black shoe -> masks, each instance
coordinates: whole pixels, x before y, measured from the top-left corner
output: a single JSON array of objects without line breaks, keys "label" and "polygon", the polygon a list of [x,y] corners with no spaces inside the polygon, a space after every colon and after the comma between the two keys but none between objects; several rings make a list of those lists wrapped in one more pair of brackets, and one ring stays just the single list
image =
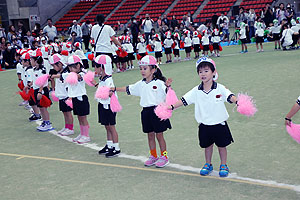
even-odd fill
[{"label": "black shoe", "polygon": [[119,150],[115,150],[114,146],[113,148],[108,150],[109,151],[106,155],[105,154],[106,158],[114,157],[119,155],[121,151]]},{"label": "black shoe", "polygon": [[109,149],[107,145],[105,145],[105,147],[98,152],[100,155],[103,155],[108,153],[109,151]]},{"label": "black shoe", "polygon": [[41,116],[36,116],[34,113],[29,119],[29,121],[34,121],[41,120]]}]

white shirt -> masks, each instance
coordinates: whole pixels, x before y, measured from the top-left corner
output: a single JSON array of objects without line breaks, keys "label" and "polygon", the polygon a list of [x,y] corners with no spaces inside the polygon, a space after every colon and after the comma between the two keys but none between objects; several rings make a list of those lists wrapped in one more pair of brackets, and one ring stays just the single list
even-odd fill
[{"label": "white shirt", "polygon": [[201,33],[203,33],[203,31],[209,29],[203,24],[201,24],[197,30]]},{"label": "white shirt", "polygon": [[185,36],[184,43],[184,47],[191,47],[192,46],[192,42],[191,38],[187,36],[186,38]]},{"label": "white shirt", "polygon": [[255,33],[257,36],[262,37],[264,36],[264,31],[265,25],[264,24],[260,22],[262,25],[260,26],[259,27],[257,23],[259,22],[255,22],[254,26],[256,29]]},{"label": "white shirt", "polygon": [[213,43],[219,43],[221,41],[220,36],[213,36],[212,39],[211,39]]},{"label": "white shirt", "polygon": [[[34,90],[38,89],[41,87],[35,84],[35,83],[37,79],[38,78],[43,75],[46,74],[46,70],[44,67],[39,69],[34,68],[32,72],[32,76],[30,77],[32,77],[31,82],[32,80],[33,84],[32,86]],[[48,84],[48,80],[44,85],[43,87],[46,87]]]},{"label": "white shirt", "polygon": [[33,70],[32,66],[30,66],[25,69],[25,70],[23,82],[25,86],[27,86],[29,82],[33,81],[32,80],[32,76]]},{"label": "white shirt", "polygon": [[153,41],[152,43],[154,46],[154,51],[157,52],[161,52],[162,50],[162,46],[161,41]]},{"label": "white shirt", "polygon": [[[74,85],[71,85],[67,83],[66,84],[68,88],[68,97],[75,98],[76,96],[78,100],[82,100],[82,96],[87,94],[86,93],[85,83],[83,79],[84,78],[80,78],[82,79],[78,80],[78,83]],[[62,76],[63,80],[65,80],[69,74],[70,73],[63,73]],[[81,77],[83,77],[85,73],[84,72],[80,72],[79,74]]]},{"label": "white shirt", "polygon": [[298,33],[300,28],[300,26],[299,28],[296,24],[295,26],[292,26],[291,29],[294,33]]},{"label": "white shirt", "polygon": [[80,57],[78,58],[82,59],[80,60],[87,59],[86,56],[85,56],[83,51],[78,49],[73,53],[78,56]]},{"label": "white shirt", "polygon": [[153,24],[152,26],[153,21],[149,19],[149,20],[144,19],[142,23],[143,25],[144,23],[144,32],[146,33],[150,33],[152,28],[153,28]]},{"label": "white shirt", "polygon": [[146,47],[145,43],[141,43],[141,42],[137,44],[138,53],[146,53]]},{"label": "white shirt", "polygon": [[201,40],[202,41],[202,45],[209,45],[209,36],[208,35],[204,35]]},{"label": "white shirt", "polygon": [[118,48],[114,43],[112,43],[111,48],[112,48],[112,52],[113,56],[116,56],[117,55],[116,50],[117,52]]},{"label": "white shirt", "polygon": [[279,34],[281,29],[281,25],[277,26],[279,25],[275,26],[275,25],[271,27],[270,28],[270,32],[274,34]]},{"label": "white shirt", "polygon": [[203,89],[203,85],[201,84],[195,87],[184,95],[181,99],[184,105],[195,104],[195,117],[196,121],[200,124],[210,125],[214,125],[219,124],[225,121],[229,118],[224,102],[226,102],[232,94],[232,92],[219,83],[214,82],[211,89],[207,94]]},{"label": "white shirt", "polygon": [[160,80],[156,79],[158,80],[153,80],[148,83],[145,82],[147,81],[141,80],[133,84],[126,87],[127,94],[137,96],[141,97],[140,98],[140,105],[143,107],[147,107],[156,106],[161,103],[165,101],[166,95],[166,87],[164,82]]},{"label": "white shirt", "polygon": [[52,25],[52,27],[51,27],[47,25],[47,26],[44,27],[43,30],[44,33],[47,33],[47,35],[49,38],[49,40],[54,40],[54,37],[58,36],[57,35],[57,31],[56,27]]},{"label": "white shirt", "polygon": [[[96,52],[107,53],[112,53],[111,45],[110,40],[111,42],[111,37],[115,35],[115,31],[109,26],[108,25],[104,25],[103,29],[98,39],[96,46]],[[96,42],[98,35],[102,27],[97,24],[92,27],[91,36],[95,41]]]},{"label": "white shirt", "polygon": [[281,42],[284,37],[284,41],[282,45],[284,47],[291,45],[293,43],[292,34],[293,36],[293,31],[290,29],[287,29],[283,30],[281,39],[280,40]]},{"label": "white shirt", "polygon": [[240,33],[240,39],[246,39],[246,27],[241,27],[240,30],[239,35]]},{"label": "white shirt", "polygon": [[133,45],[130,43],[126,43],[122,45],[125,49],[127,53],[134,53]]},{"label": "white shirt", "polygon": [[171,48],[173,43],[174,43],[173,39],[169,38],[168,38],[164,40],[164,47],[167,48]]},{"label": "white shirt", "polygon": [[[112,77],[113,76],[109,76],[107,75],[105,76],[101,79],[103,80],[99,79],[100,81],[98,87],[98,88],[104,86],[106,86],[110,88],[113,87],[115,87]],[[97,102],[101,103],[105,109],[106,109],[110,108],[107,106],[110,105],[110,98],[106,99],[107,100],[102,99],[98,99],[97,97],[97,100],[96,98]],[[116,91],[115,94],[117,97]]]},{"label": "white shirt", "polygon": [[72,33],[72,32],[76,32],[77,36],[75,37],[82,37],[82,31],[80,25],[76,24],[78,25],[73,25],[71,29],[71,35]]},{"label": "white shirt", "polygon": [[180,49],[180,45],[179,47],[180,43],[180,41],[174,40],[175,44],[175,45],[174,49]]},{"label": "white shirt", "polygon": [[193,37],[192,39],[192,43],[193,45],[197,45],[200,44],[200,40],[199,37]]},{"label": "white shirt", "polygon": [[[55,96],[59,98],[60,99],[64,99],[68,97],[67,86],[67,85],[64,80],[60,78],[56,78],[55,81]],[[66,73],[68,74],[67,68],[65,68],[63,72],[62,73],[62,74]]]},{"label": "white shirt", "polygon": [[17,74],[21,74],[21,79],[24,80],[23,77],[24,79],[25,71],[22,64],[20,63],[18,63],[16,67],[17,73]]}]

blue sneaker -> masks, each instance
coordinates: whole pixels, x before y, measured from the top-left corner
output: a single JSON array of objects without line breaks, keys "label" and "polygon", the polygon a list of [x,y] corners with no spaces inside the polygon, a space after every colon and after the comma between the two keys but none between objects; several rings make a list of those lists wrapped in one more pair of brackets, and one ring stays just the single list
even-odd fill
[{"label": "blue sneaker", "polygon": [[242,51],[240,53],[242,54],[246,52]]},{"label": "blue sneaker", "polygon": [[249,50],[245,50],[244,53],[247,53],[248,51]]},{"label": "blue sneaker", "polygon": [[227,177],[229,173],[229,167],[228,169],[227,165],[222,164],[221,166],[220,164],[220,168],[219,175],[221,177]]},{"label": "blue sneaker", "polygon": [[206,163],[200,171],[200,175],[205,176],[210,174],[213,170],[213,165],[208,163]]}]

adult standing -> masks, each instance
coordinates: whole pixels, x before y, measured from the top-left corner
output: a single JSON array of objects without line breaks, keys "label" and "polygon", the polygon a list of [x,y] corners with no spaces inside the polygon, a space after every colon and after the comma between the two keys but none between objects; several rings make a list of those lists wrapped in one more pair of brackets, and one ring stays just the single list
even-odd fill
[{"label": "adult standing", "polygon": [[271,8],[269,3],[267,3],[266,6],[264,13],[264,21],[267,27],[271,26],[270,25],[271,22],[272,24],[273,20],[273,12]]},{"label": "adult standing", "polygon": [[279,5],[279,9],[276,14],[276,18],[278,19],[279,23],[280,25],[281,23],[285,18],[286,20],[286,11],[284,7],[284,3],[280,3]]},{"label": "adult standing", "polygon": [[[57,31],[56,27],[52,24],[52,20],[53,19],[49,18],[47,20],[47,27],[46,25],[43,29],[43,33],[47,35],[50,41],[51,39],[52,41],[55,39],[53,38],[57,36]],[[38,26],[36,26],[36,27],[38,31]]]},{"label": "adult standing", "polygon": [[292,8],[290,3],[289,2],[286,6],[286,17],[288,21],[289,25],[291,22],[291,20],[294,16],[294,10]]},{"label": "adult standing", "polygon": [[218,23],[216,23],[221,33],[222,31],[224,36],[223,40],[225,41],[229,39],[229,20],[227,16],[226,17],[224,12],[221,12],[221,16],[218,17],[217,22]]},{"label": "adult standing", "polygon": [[82,31],[80,26],[77,22],[77,20],[73,20],[73,24],[71,28],[71,35],[74,31],[76,33],[76,37],[75,42],[80,42],[81,44],[82,36]]},{"label": "adult standing", "polygon": [[142,24],[144,28],[145,38],[147,46],[149,43],[149,39],[151,36],[151,31],[153,27],[154,22],[150,17],[148,13],[147,15],[146,13],[145,18],[142,23]]},{"label": "adult standing", "polygon": [[91,27],[92,27],[89,20],[85,20],[87,21],[83,23],[81,27],[82,33],[82,37],[85,48],[86,51],[90,51],[89,46],[90,37],[91,31]]},{"label": "adult standing", "polygon": [[169,28],[170,24],[170,23],[168,19],[166,14],[164,14],[163,17],[162,22],[166,23],[164,24],[167,25]]},{"label": "adult standing", "polygon": [[175,15],[173,15],[172,17],[171,24],[170,22],[171,26],[171,27],[174,31],[176,29],[174,28],[179,26],[178,20],[177,20]]},{"label": "adult standing", "polygon": [[103,54],[106,55],[111,56],[109,57],[113,58],[111,42],[110,44],[111,39],[117,46],[118,46],[122,48],[122,46],[115,36],[115,32],[112,28],[111,26],[105,25],[104,26],[105,16],[101,14],[98,14],[96,18],[96,21],[99,23],[92,27],[91,35],[91,39],[95,41],[95,50],[96,56]]},{"label": "adult standing", "polygon": [[253,36],[254,37],[255,34],[254,23],[256,19],[255,9],[254,11],[254,9],[250,9],[249,12],[248,18],[249,34],[249,36],[250,40]]},{"label": "adult standing", "polygon": [[138,36],[140,31],[139,26],[135,17],[133,17],[132,16],[131,21],[132,22],[130,28],[132,36],[133,42],[132,40],[133,44],[132,42],[134,48],[134,52],[136,52],[136,48],[138,41],[137,42]]},{"label": "adult standing", "polygon": [[246,13],[243,11],[245,11],[243,7],[240,7],[239,12],[239,14],[237,20],[237,27],[240,28],[240,27],[241,22],[245,22],[243,23],[247,22],[247,17],[248,17]]}]

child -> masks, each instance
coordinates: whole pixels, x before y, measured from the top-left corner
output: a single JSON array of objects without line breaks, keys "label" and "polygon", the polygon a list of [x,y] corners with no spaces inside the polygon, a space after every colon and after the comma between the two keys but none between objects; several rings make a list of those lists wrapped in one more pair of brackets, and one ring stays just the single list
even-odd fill
[{"label": "child", "polygon": [[[156,165],[156,167],[162,167],[166,166],[169,162],[166,147],[166,143],[163,134],[168,128],[171,129],[171,125],[169,120],[162,121],[155,115],[154,110],[157,105],[165,101],[166,95],[166,90],[170,85],[172,81],[171,79],[166,80],[163,76],[160,70],[154,57],[147,55],[139,62],[141,74],[143,79],[132,85],[126,86],[128,87],[115,88],[114,91],[126,92],[130,95],[140,96],[140,104],[143,108],[141,115],[142,124],[143,132],[148,134],[148,142],[150,150],[151,155],[147,161],[144,162],[145,166],[149,166]],[[161,156],[159,158],[157,157],[156,146],[155,138],[157,138],[160,148],[161,152]]]},{"label": "child", "polygon": [[[121,67],[120,71],[122,72],[126,71],[127,58],[125,57],[123,57],[119,56],[119,59],[121,63]],[[122,46],[125,50],[125,36],[119,36],[119,41],[122,45]]]},{"label": "child", "polygon": [[[256,39],[256,45],[257,51],[255,52],[264,52],[262,43],[264,43],[264,33],[265,25],[261,18],[262,17],[258,17],[258,19],[255,23],[254,26],[256,29],[255,33]],[[260,45],[260,50],[259,47],[259,43]]]},{"label": "child", "polygon": [[127,67],[128,65],[127,69],[134,69],[133,60],[135,60],[134,51],[132,43],[130,41],[130,37],[128,36],[125,37],[125,42],[124,47],[126,50],[126,51],[128,54],[126,60],[127,58]]},{"label": "child", "polygon": [[211,162],[213,150],[213,146],[214,142],[218,146],[221,162],[219,174],[222,177],[227,177],[229,172],[227,165],[227,151],[226,147],[233,141],[233,139],[226,121],[229,117],[224,102],[235,103],[237,102],[236,97],[227,89],[222,85],[215,82],[217,75],[215,64],[213,60],[202,56],[196,63],[197,72],[202,83],[191,90],[187,93],[177,102],[168,108],[173,110],[183,105],[186,106],[191,104],[195,104],[195,116],[196,120],[199,124],[199,138],[200,146],[205,149],[205,157],[206,163],[199,173],[202,175],[207,175],[211,173],[213,169]]},{"label": "child", "polygon": [[89,67],[88,60],[86,56],[84,54],[83,50],[81,48],[81,44],[78,42],[77,41],[74,45],[75,50],[74,55],[77,55],[82,61],[84,68],[84,69],[88,69]]},{"label": "child", "polygon": [[300,110],[300,96],[299,96],[296,102],[293,106],[288,114],[286,115],[285,120],[285,125],[291,126],[292,117]]},{"label": "child", "polygon": [[281,24],[280,26],[277,19],[274,19],[273,22],[274,25],[271,27],[270,28],[270,33],[272,34],[273,38],[273,39],[275,42],[275,50],[277,50],[277,45],[279,50],[281,49],[281,45],[279,39],[280,41],[280,36]]},{"label": "child", "polygon": [[192,43],[194,50],[195,55],[194,59],[195,59],[199,58],[200,46],[200,40],[198,36],[198,31],[194,31],[193,34]]},{"label": "child", "polygon": [[246,24],[243,22],[240,23],[239,39],[241,41],[242,51],[239,53],[246,53],[248,52],[247,47],[247,43],[246,45],[247,41],[246,30],[247,24]]},{"label": "child", "polygon": [[[118,134],[115,127],[116,121],[116,113],[112,112],[110,108],[110,98],[106,100],[98,99],[96,100],[100,103],[98,103],[98,120],[101,125],[104,125],[107,133],[107,143],[104,148],[99,151],[99,154],[105,155],[107,158],[112,157],[118,156],[121,152],[118,141]],[[109,88],[115,87],[112,77],[112,66],[111,62],[112,62],[110,57],[106,55],[100,55],[95,58],[96,65],[95,66],[95,71],[100,75],[99,79],[99,83],[94,82],[95,86],[96,87],[100,87],[104,86],[111,87]]]},{"label": "child", "polygon": [[[16,64],[17,76],[19,81],[18,85],[25,86],[24,82],[23,82],[24,80],[25,70],[22,64],[23,63],[20,59],[21,55],[21,50],[16,50],[15,57],[15,61],[18,63]],[[21,106],[26,106],[28,103],[29,102],[24,100],[18,105]],[[20,89],[21,91],[21,88]]]},{"label": "child", "polygon": [[280,40],[282,47],[284,51],[288,49],[286,48],[290,46],[293,44],[293,40],[292,37],[294,32],[288,27],[288,24],[283,24],[282,27],[282,35]]},{"label": "child", "polygon": [[62,74],[68,73],[70,72],[68,67],[65,67],[65,66],[62,61],[64,59],[58,54],[54,54],[53,56],[49,58],[49,62],[53,67],[57,74],[50,75],[50,79],[54,79],[55,77],[55,95],[59,100],[59,109],[63,114],[65,123],[65,127],[59,131],[58,132],[61,136],[66,136],[74,134],[73,125],[73,117],[71,112],[72,108],[67,105],[65,101],[68,99],[68,93],[67,89],[66,84],[61,78]]},{"label": "child", "polygon": [[296,49],[296,45],[298,44],[299,37],[299,33],[300,27],[298,26],[297,25],[296,20],[292,19],[291,22],[291,29],[293,32],[292,38],[293,40],[292,48],[295,49]]},{"label": "child", "polygon": [[139,36],[138,39],[137,49],[136,47],[137,51],[137,52],[142,59],[146,54],[146,46],[145,41],[143,37],[144,36]]},{"label": "child", "polygon": [[[87,93],[86,92],[85,83],[83,79],[83,75],[86,74],[82,71],[83,67],[83,64],[80,58],[76,55],[73,55],[68,58],[68,62],[67,63],[71,73],[72,72],[73,72],[77,74],[78,78],[78,83],[74,85],[66,84],[68,88],[68,98],[72,98],[73,110],[73,115],[77,115],[80,127],[80,133],[77,137],[73,139],[73,142],[76,142],[80,144],[86,143],[91,141],[89,135],[89,124],[87,120],[87,115],[89,115],[90,111],[90,105],[88,99]],[[65,80],[69,74],[70,73],[63,73],[61,77],[64,82]]]},{"label": "child", "polygon": [[216,27],[213,31],[212,35],[212,39],[214,54],[215,56],[220,57],[219,48],[221,39],[220,38],[220,33],[218,29]]},{"label": "child", "polygon": [[171,37],[171,32],[169,31],[165,33],[166,37],[165,41],[164,39],[164,44],[165,52],[167,60],[166,63],[168,63],[172,62],[172,46],[174,42],[172,38]]},{"label": "child", "polygon": [[207,30],[203,30],[203,35],[201,40],[203,47],[203,53],[204,57],[208,57],[209,45],[210,44],[209,35]]},{"label": "child", "polygon": [[116,65],[116,71],[118,74],[121,70],[119,69],[121,69],[121,65],[120,62],[119,57],[116,52],[117,50],[118,52],[118,47],[116,46],[114,42],[111,41],[112,52],[113,58],[112,62]]},{"label": "child", "polygon": [[175,33],[174,36],[174,47],[173,51],[174,57],[174,61],[177,62],[177,61],[179,62],[181,61],[180,52],[179,53],[180,47],[180,38],[179,33]]},{"label": "child", "polygon": [[35,104],[39,109],[43,120],[41,125],[37,127],[37,130],[42,132],[49,131],[54,129],[51,124],[50,119],[49,113],[47,109],[47,107],[42,107],[44,106],[40,105],[40,101],[42,97],[42,95],[44,95],[50,100],[49,94],[48,83],[47,81],[44,86],[40,86],[36,85],[35,81],[36,83],[37,78],[45,74],[46,74],[46,70],[44,66],[43,65],[43,60],[41,51],[38,48],[37,50],[32,52],[30,55],[30,62],[33,68],[33,72],[31,81],[32,83],[32,87],[34,91],[34,96]]},{"label": "child", "polygon": [[157,34],[155,34],[153,40],[151,44],[154,46],[155,57],[158,64],[161,64],[162,50],[162,46],[159,35]]},{"label": "child", "polygon": [[192,43],[192,41],[190,37],[190,32],[191,31],[188,30],[184,31],[184,40],[183,38],[184,42],[184,49],[185,47],[186,56],[185,60],[189,60],[191,59],[190,56],[191,49]]}]

